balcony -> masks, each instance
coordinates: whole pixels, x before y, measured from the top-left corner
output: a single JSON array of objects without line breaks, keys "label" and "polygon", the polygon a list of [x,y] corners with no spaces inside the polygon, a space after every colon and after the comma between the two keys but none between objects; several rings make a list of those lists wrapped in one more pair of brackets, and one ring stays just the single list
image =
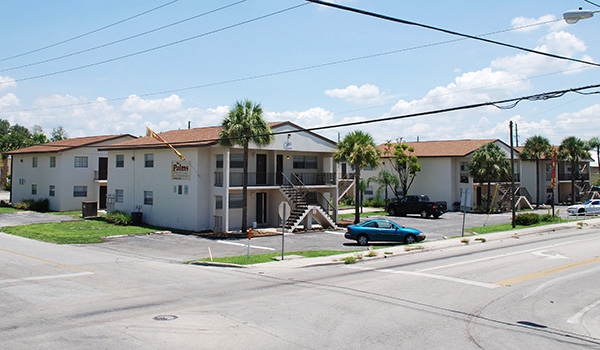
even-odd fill
[{"label": "balcony", "polygon": [[94,180],[97,181],[103,181],[107,180],[108,171],[106,170],[103,170],[99,171],[94,171]]},{"label": "balcony", "polygon": [[[295,173],[290,177],[293,185],[298,185],[302,184],[307,186],[322,185],[334,185],[335,183],[336,173]],[[277,186],[291,184],[281,173],[267,172],[265,173],[248,173],[248,186],[252,187],[259,186]],[[243,173],[239,172],[229,173],[230,187],[242,187]],[[222,187],[224,174],[221,172],[215,172],[214,180],[214,186]]]}]

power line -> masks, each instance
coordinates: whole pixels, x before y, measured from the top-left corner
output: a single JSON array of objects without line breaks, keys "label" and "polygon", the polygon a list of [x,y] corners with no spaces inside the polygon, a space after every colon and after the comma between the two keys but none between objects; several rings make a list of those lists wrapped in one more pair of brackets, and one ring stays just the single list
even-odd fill
[{"label": "power line", "polygon": [[[169,94],[185,91],[227,84],[264,78],[293,73],[330,66],[373,58],[430,47],[466,40],[466,38],[458,38],[439,42],[426,44],[395,50],[383,52],[362,56],[329,62],[274,72],[262,74],[216,82],[173,89],[147,93],[138,95],[140,97],[146,97]],[[120,101],[126,100],[129,96],[125,97],[121,97],[71,104],[55,106],[49,106],[36,108],[16,109],[4,111],[0,110],[0,114],[4,114],[8,113],[62,108],[66,107],[90,105],[100,103]],[[551,23],[559,20],[552,20],[544,22],[516,27],[509,29],[500,30],[482,34],[479,36],[487,36],[526,28]],[[542,75],[538,75],[533,77],[539,77],[559,73],[555,72]],[[459,92],[474,90],[477,88],[467,89]],[[12,80],[1,84],[10,84]],[[581,69],[579,68],[574,68],[570,70]]]},{"label": "power line", "polygon": [[174,0],[159,6],[135,15],[113,23],[91,31],[66,39],[56,43],[52,44],[36,49],[19,54],[11,56],[6,58],[0,59],[0,63],[1,62],[31,54],[37,52],[60,45],[95,33],[117,25],[126,22],[135,18],[139,17],[177,2],[178,0]]},{"label": "power line", "polygon": [[[248,137],[276,135],[305,132],[306,131],[313,131],[362,125],[416,117],[473,109],[481,107],[491,106],[501,109],[505,109],[514,108],[520,101],[544,101],[549,99],[561,97],[570,92],[587,95],[596,94],[600,94],[600,91],[584,92],[586,90],[600,88],[600,84],[586,86],[555,91],[508,99],[489,102],[484,102],[447,108],[409,114],[392,116],[389,117],[330,125],[310,128],[299,130],[291,130],[258,135],[253,135],[244,137],[230,138],[228,139],[239,139]],[[189,143],[191,141],[182,141],[180,142],[169,142],[174,145]],[[215,142],[221,139],[198,140],[198,141],[209,142]],[[500,106],[503,104],[510,104],[509,106]]]},{"label": "power line", "polygon": [[33,66],[58,60],[65,58],[70,57],[89,52],[133,39],[171,27],[184,23],[197,18],[223,10],[227,8],[236,6],[248,0],[242,0],[237,2],[212,10],[172,23],[147,31],[138,34],[114,41],[93,47],[79,51],[48,59],[36,62],[13,67],[0,69],[0,72],[9,71]]},{"label": "power line", "polygon": [[0,84],[1,85],[9,84],[15,82],[26,81],[51,76],[74,71],[92,67],[112,62],[131,57],[161,49],[213,34],[260,20],[289,11],[306,5],[307,3],[300,4],[290,7],[244,21],[200,34],[190,37],[147,49],[101,61],[58,71],[38,75],[25,78],[15,79]]},{"label": "power line", "polygon": [[309,2],[332,7],[373,17],[404,24],[416,26],[466,38],[472,39],[507,47],[527,52],[545,56],[557,59],[565,60],[590,65],[600,67],[599,63],[590,62],[544,52],[506,43],[471,35],[457,32],[441,28],[405,20],[385,15],[375,13],[350,7],[318,0],[304,0]]}]

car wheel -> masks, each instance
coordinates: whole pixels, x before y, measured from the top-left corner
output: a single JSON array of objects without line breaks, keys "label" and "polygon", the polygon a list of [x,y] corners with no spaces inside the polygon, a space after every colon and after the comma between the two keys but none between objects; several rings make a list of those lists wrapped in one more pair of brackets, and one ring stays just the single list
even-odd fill
[{"label": "car wheel", "polygon": [[427,211],[428,210],[422,210],[420,214],[422,218],[427,218],[429,215]]},{"label": "car wheel", "polygon": [[361,235],[357,238],[357,243],[362,246],[364,246],[368,244],[368,238],[365,234]]},{"label": "car wheel", "polygon": [[578,215],[585,215],[585,210],[584,208],[580,208],[578,211]]},{"label": "car wheel", "polygon": [[401,212],[400,211],[399,216],[404,217],[408,216],[407,215],[407,213],[405,212]]},{"label": "car wheel", "polygon": [[441,216],[440,215],[439,213],[435,213],[434,215],[433,213],[433,218],[437,219]]},{"label": "car wheel", "polygon": [[397,214],[396,210],[394,208],[390,208],[388,212],[390,216],[396,216]]},{"label": "car wheel", "polygon": [[411,244],[416,242],[416,237],[414,235],[410,234],[409,234],[405,236],[404,241],[405,244]]}]

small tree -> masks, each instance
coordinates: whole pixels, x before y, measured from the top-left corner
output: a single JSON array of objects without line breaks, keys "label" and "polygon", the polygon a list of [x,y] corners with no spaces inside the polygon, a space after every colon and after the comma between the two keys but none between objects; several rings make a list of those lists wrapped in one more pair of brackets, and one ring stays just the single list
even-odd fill
[{"label": "small tree", "polygon": [[536,164],[536,207],[539,207],[539,177],[540,159],[548,156],[552,150],[551,142],[546,138],[542,136],[537,135],[531,137],[526,140],[523,151],[521,154],[521,158],[527,160],[534,160]]},{"label": "small tree", "polygon": [[384,169],[379,172],[378,176],[369,178],[367,181],[367,187],[370,182],[375,182],[380,185],[377,190],[377,196],[379,197],[383,191],[386,195],[384,196],[386,207],[389,200],[388,189],[390,188],[395,195],[396,193],[396,188],[400,185],[399,179],[388,171]]},{"label": "small tree", "polygon": [[569,162],[571,169],[571,204],[574,204],[576,200],[575,185],[579,171],[579,164],[582,160],[586,160],[591,157],[588,148],[588,143],[585,141],[574,136],[564,138],[559,147],[559,156],[560,158]]},{"label": "small tree", "polygon": [[[418,158],[414,154],[414,147],[410,146],[405,142],[401,142],[393,144],[389,141],[387,141],[384,147],[386,154],[390,154],[394,156],[389,159],[392,167],[398,175],[403,197],[407,195],[410,188],[415,178],[417,173],[421,171],[421,166],[418,162]],[[397,198],[401,198],[400,197],[394,188],[394,192]]]},{"label": "small tree", "polygon": [[360,180],[361,170],[369,166],[374,168],[378,166],[380,161],[380,154],[371,135],[359,130],[348,133],[342,141],[338,142],[336,151],[333,156],[335,161],[340,162],[348,162],[354,169],[355,201],[355,224],[360,222]]},{"label": "small tree", "polygon": [[249,100],[245,100],[237,102],[222,123],[222,129],[219,136],[220,145],[226,146],[241,145],[243,148],[243,171],[242,188],[243,194],[242,225],[241,229],[243,233],[247,233],[247,196],[248,174],[249,142],[255,143],[259,147],[268,145],[273,142],[274,138],[270,126],[263,118],[263,111],[260,104],[255,104]]},{"label": "small tree", "polygon": [[479,148],[474,152],[473,157],[469,165],[469,175],[473,178],[475,182],[483,183],[487,183],[486,211],[489,211],[491,206],[491,183],[494,181],[507,181],[510,177],[510,161],[500,147],[496,143],[490,142]]},{"label": "small tree", "polygon": [[53,142],[69,138],[66,132],[62,126],[58,126],[57,128],[53,128],[51,135],[50,141]]}]

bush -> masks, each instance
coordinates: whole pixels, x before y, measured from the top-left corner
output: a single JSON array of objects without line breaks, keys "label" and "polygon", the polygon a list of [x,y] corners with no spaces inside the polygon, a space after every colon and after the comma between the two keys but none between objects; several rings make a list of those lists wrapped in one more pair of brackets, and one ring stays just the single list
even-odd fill
[{"label": "bush", "polygon": [[48,212],[49,210],[49,200],[46,198],[42,199],[35,200],[31,199],[27,199],[20,202],[16,203],[14,207],[17,209],[24,210],[30,210],[38,212]]},{"label": "bush", "polygon": [[526,226],[535,224],[539,223],[541,220],[541,216],[535,213],[524,213],[522,214],[518,214],[515,218],[515,222],[517,225],[521,225]]},{"label": "bush", "polygon": [[540,220],[543,222],[552,222],[554,221],[554,217],[550,214],[544,214],[540,216]]},{"label": "bush", "polygon": [[120,211],[115,211],[106,215],[106,221],[113,224],[123,226],[127,226],[132,224],[133,222],[132,216],[130,214]]},{"label": "bush", "polygon": [[385,200],[380,198],[371,198],[366,200],[365,199],[364,205],[368,207],[374,207],[381,208],[385,208]]}]

